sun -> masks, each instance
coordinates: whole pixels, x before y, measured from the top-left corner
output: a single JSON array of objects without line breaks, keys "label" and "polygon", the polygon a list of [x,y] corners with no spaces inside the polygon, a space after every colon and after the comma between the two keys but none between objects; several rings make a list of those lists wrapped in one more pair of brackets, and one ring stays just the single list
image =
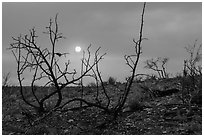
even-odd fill
[{"label": "sun", "polygon": [[81,51],[81,47],[80,46],[76,46],[75,48],[75,52],[80,52]]}]

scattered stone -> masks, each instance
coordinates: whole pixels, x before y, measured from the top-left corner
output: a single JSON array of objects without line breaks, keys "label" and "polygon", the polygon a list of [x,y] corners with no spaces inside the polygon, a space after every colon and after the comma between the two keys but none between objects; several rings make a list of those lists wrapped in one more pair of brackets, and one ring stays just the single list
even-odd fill
[{"label": "scattered stone", "polygon": [[73,119],[69,119],[68,122],[70,123],[75,121]]}]

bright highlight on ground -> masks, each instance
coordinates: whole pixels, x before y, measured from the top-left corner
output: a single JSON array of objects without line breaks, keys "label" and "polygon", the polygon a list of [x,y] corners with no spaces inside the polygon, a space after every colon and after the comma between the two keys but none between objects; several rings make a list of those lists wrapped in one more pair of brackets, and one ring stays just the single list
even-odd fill
[{"label": "bright highlight on ground", "polygon": [[76,52],[80,52],[81,51],[81,47],[80,46],[76,46],[75,49]]}]

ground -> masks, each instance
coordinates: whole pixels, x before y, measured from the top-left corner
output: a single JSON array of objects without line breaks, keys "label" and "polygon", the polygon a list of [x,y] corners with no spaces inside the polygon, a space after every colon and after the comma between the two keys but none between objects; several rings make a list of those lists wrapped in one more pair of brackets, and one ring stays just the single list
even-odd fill
[{"label": "ground", "polygon": [[[195,104],[191,104],[191,111],[189,111],[189,106],[185,104],[182,104],[178,97],[180,93],[176,93],[166,96],[160,97],[156,97],[153,99],[147,99],[143,102],[144,106],[143,109],[138,110],[124,111],[115,121],[107,122],[112,118],[111,115],[105,113],[101,110],[97,108],[93,107],[79,109],[75,110],[63,111],[56,111],[51,113],[46,117],[32,126],[30,126],[29,121],[26,116],[22,114],[22,104],[24,104],[19,93],[19,89],[16,87],[11,87],[3,90],[2,99],[2,134],[5,135],[44,134],[57,134],[64,135],[68,134],[75,135],[79,134],[84,135],[100,135],[104,134],[109,135],[160,135],[164,134],[171,135],[202,135],[202,106]],[[133,86],[129,100],[139,98],[138,93],[139,89],[136,82]],[[115,92],[120,92],[113,87],[115,86],[107,86],[107,89],[111,90],[111,97],[113,98],[119,95]],[[68,99],[75,96],[75,92],[79,89],[75,88],[72,88],[72,92],[64,93]],[[166,82],[165,86],[170,85],[169,87],[173,87],[172,82]],[[92,93],[86,93],[87,98],[91,98]],[[78,105],[76,103],[71,105]],[[128,103],[126,105],[128,108]],[[30,120],[32,121],[32,117]]]}]

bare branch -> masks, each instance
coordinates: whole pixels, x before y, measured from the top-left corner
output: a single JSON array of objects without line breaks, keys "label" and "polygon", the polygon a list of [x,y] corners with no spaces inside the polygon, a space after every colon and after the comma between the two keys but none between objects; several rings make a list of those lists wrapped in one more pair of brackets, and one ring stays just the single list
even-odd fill
[{"label": "bare branch", "polygon": [[[132,55],[130,56],[125,56],[126,64],[132,69],[131,72],[132,73],[130,77],[127,81],[126,84],[124,93],[120,98],[118,103],[115,107],[115,112],[114,117],[116,118],[118,114],[121,110],[125,103],[131,87],[135,76],[137,65],[140,57],[141,51],[141,44],[143,39],[142,35],[143,31],[144,19],[144,14],[146,3],[144,3],[142,13],[142,15],[140,27],[139,40],[137,41],[136,42],[134,38],[133,41],[135,44],[135,57],[134,61],[131,57],[133,57]],[[133,63],[131,64],[130,65],[130,60]]]}]

